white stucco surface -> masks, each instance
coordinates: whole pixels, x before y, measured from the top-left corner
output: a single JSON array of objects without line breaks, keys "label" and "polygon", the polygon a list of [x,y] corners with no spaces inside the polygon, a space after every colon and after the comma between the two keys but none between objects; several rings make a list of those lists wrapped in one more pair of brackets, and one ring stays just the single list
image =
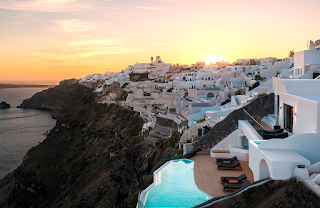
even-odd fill
[{"label": "white stucco surface", "polygon": [[312,100],[319,102],[320,100],[320,94],[296,94],[296,96]]},{"label": "white stucco surface", "polygon": [[289,162],[296,161],[298,164],[298,162],[309,163],[310,166],[310,164],[309,160],[308,160],[299,154],[292,150],[288,149],[260,149],[261,152],[267,157],[271,160],[275,162],[280,162],[278,161],[287,162],[291,161]]}]

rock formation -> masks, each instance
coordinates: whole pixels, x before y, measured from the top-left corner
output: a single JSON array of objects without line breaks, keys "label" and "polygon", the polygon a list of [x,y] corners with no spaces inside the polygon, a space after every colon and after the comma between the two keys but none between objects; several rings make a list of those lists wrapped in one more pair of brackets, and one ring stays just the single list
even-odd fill
[{"label": "rock formation", "polygon": [[3,102],[0,103],[0,108],[10,108],[10,104],[7,104],[7,103],[3,101]]},{"label": "rock formation", "polygon": [[57,120],[56,125],[50,132],[42,143],[28,151],[21,165],[13,172],[0,181],[0,207],[120,207],[135,207],[137,201],[138,193],[152,183],[152,168],[158,149],[147,145],[143,142],[143,138],[138,136],[144,122],[134,111],[130,111],[116,105],[98,104],[94,102],[95,96],[90,89],[82,85],[63,82],[59,86],[44,91],[35,95],[21,104],[21,108],[36,108],[52,110]]}]

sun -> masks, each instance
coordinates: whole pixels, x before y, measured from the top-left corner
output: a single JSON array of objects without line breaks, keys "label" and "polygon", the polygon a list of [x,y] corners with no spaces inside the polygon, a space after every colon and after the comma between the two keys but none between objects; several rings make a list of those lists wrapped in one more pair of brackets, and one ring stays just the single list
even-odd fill
[{"label": "sun", "polygon": [[207,65],[214,64],[217,62],[218,62],[222,61],[218,58],[216,57],[209,57],[211,58],[207,58],[205,61],[206,66]]}]

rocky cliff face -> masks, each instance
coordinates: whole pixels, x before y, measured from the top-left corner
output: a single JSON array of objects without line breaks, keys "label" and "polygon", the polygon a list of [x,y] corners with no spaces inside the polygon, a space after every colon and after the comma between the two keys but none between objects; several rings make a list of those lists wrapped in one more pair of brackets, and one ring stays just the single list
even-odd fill
[{"label": "rocky cliff face", "polygon": [[44,91],[37,93],[29,99],[23,101],[23,103],[18,107],[25,108],[31,108],[38,109],[51,110],[58,116],[64,116],[68,108],[69,110],[75,106],[80,107],[85,104],[93,102],[95,98],[95,94],[93,93],[93,89],[84,86],[77,83],[77,80],[73,79],[71,80],[67,80],[61,81],[59,85],[53,88],[50,88]]},{"label": "rocky cliff face", "polygon": [[151,172],[158,149],[147,145],[138,135],[144,122],[134,111],[130,111],[116,105],[109,106],[95,103],[92,90],[76,83],[63,82],[58,86],[39,93],[22,103],[21,107],[48,109],[53,110],[57,118],[56,126],[51,130],[47,137],[42,143],[28,151],[21,165],[12,173],[0,181],[0,207],[131,207],[135,207],[138,194],[152,182],[152,176]]},{"label": "rocky cliff face", "polygon": [[238,195],[228,197],[213,204],[208,206],[198,206],[196,207],[223,208],[238,208],[242,207],[251,208],[262,207],[271,208],[282,208],[289,207],[287,208],[298,207],[306,207],[313,208],[320,207],[320,200],[318,196],[314,193],[309,190],[303,183],[297,183],[295,178],[293,178],[287,181],[276,181],[272,180],[265,183],[259,186],[254,187]]}]

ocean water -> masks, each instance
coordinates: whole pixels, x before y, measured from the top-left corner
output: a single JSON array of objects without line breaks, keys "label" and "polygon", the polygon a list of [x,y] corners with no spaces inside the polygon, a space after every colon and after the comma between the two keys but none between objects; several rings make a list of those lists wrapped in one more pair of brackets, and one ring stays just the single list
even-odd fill
[{"label": "ocean water", "polygon": [[17,88],[11,89],[0,89],[0,102],[4,101],[10,104],[12,108],[6,109],[0,109],[0,179],[18,167],[28,150],[37,145],[45,139],[45,132],[53,128],[56,121],[52,119],[49,111],[45,111],[32,109],[26,109],[16,108],[16,106],[20,105],[24,99],[29,98],[36,93],[46,89],[47,88]]}]

